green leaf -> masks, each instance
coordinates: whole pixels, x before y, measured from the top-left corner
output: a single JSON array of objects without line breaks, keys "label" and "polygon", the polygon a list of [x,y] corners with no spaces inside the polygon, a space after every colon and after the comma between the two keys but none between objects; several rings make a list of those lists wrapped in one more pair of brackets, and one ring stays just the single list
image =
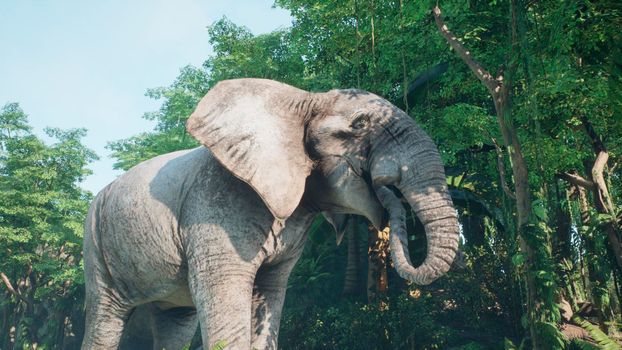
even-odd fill
[{"label": "green leaf", "polygon": [[512,263],[514,266],[519,267],[523,265],[525,261],[525,255],[521,253],[516,253],[512,258]]},{"label": "green leaf", "polygon": [[227,344],[228,343],[224,340],[218,340],[211,348],[210,350],[224,350]]}]

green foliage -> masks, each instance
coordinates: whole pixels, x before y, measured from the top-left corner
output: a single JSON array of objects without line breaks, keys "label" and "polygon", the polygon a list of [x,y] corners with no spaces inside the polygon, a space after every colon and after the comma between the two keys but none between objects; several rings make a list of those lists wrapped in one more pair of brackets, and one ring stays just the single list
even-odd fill
[{"label": "green foliage", "polygon": [[[283,348],[304,349],[336,348],[361,349],[409,348],[414,344],[415,348],[428,349],[440,348],[463,349],[498,349],[504,339],[498,335],[512,333],[505,310],[508,300],[498,296],[507,295],[509,291],[499,293],[507,287],[507,278],[498,268],[498,261],[494,254],[482,249],[468,253],[469,269],[454,274],[440,281],[432,288],[419,288],[413,285],[405,287],[393,271],[389,271],[389,293],[377,302],[369,303],[361,301],[360,295],[346,298],[341,295],[345,265],[345,247],[334,247],[334,234],[328,225],[321,225],[311,236],[299,263],[292,272],[281,327],[280,344]],[[317,261],[321,261],[318,274],[326,274],[320,283],[303,285],[309,266]],[[489,327],[501,331],[493,335],[481,331]],[[361,262],[362,270],[365,271],[365,262]],[[360,232],[364,232],[365,227],[360,227]]]},{"label": "green foliage", "polygon": [[527,272],[533,275],[536,282],[536,291],[542,305],[538,311],[537,319],[541,321],[537,323],[537,328],[541,330],[541,334],[548,339],[555,338],[550,328],[552,322],[556,322],[560,320],[560,316],[559,309],[556,302],[557,298],[557,278],[551,258],[550,246],[546,243],[551,232],[547,225],[541,221],[537,222],[538,223],[525,225],[522,229],[522,236],[525,240],[533,249],[533,256],[527,268]]},{"label": "green foliage", "polygon": [[224,350],[227,344],[227,342],[223,340],[219,340],[212,346],[211,350]]},{"label": "green foliage", "polygon": [[[608,350],[615,350],[620,349],[620,344],[613,340],[609,337],[596,326],[587,321],[582,319],[578,316],[575,316],[572,321],[579,325],[587,331],[592,339],[595,341],[599,349]],[[585,343],[578,342],[577,345],[585,347]]]},{"label": "green foliage", "polygon": [[566,345],[565,340],[563,334],[559,330],[555,323],[547,322],[536,322],[536,330],[543,342],[547,349],[556,350],[560,350],[565,349]]},{"label": "green foliage", "polygon": [[573,340],[570,345],[572,345],[570,349],[587,350],[599,350],[602,348],[598,346],[587,341],[578,339],[573,339]]},{"label": "green foliage", "polygon": [[525,347],[525,340],[522,341],[518,347],[510,340],[510,339],[506,338],[504,340],[504,349],[507,350],[523,350]]},{"label": "green foliage", "polygon": [[[0,295],[0,305],[7,313],[5,318],[0,321],[0,334],[9,334],[12,326],[16,345],[21,346],[37,343],[40,348],[49,348],[63,340],[65,330],[70,334],[74,322],[81,323],[82,313],[75,307],[81,305],[84,283],[81,260],[83,221],[92,195],[80,188],[79,183],[91,172],[85,167],[98,157],[80,142],[85,133],[83,129],[64,130],[56,129],[46,129],[46,134],[57,142],[48,146],[33,134],[27,123],[27,117],[17,104],[7,104],[0,113],[0,272],[4,273],[16,292],[11,294],[5,290]],[[9,341],[2,336],[2,342]],[[9,344],[0,344],[3,348]]]},{"label": "green foliage", "polygon": [[281,30],[257,36],[253,36],[247,28],[236,25],[226,18],[222,18],[207,28],[210,38],[209,42],[213,45],[215,54],[207,59],[203,66],[210,73],[209,78],[212,84],[221,80],[246,77],[276,79],[297,86],[302,86],[301,74],[304,69],[304,63],[300,54],[293,49],[292,37],[289,30]]},{"label": "green foliage", "polygon": [[[424,349],[442,348],[463,349],[495,349],[499,347],[503,339],[492,336],[478,335],[477,328],[468,327],[479,323],[488,324],[481,317],[486,313],[480,312],[462,316],[458,310],[471,307],[467,303],[474,300],[476,295],[460,296],[455,293],[450,293],[439,296],[427,291],[421,291],[421,296],[416,298],[411,296],[417,294],[407,292],[391,294],[377,304],[369,304],[336,299],[331,306],[310,305],[302,311],[286,309],[282,323],[280,342],[283,348],[299,348],[312,349],[329,348],[364,349],[408,348],[412,345]],[[481,337],[476,343],[460,336],[462,333]],[[296,300],[293,295],[290,300]]]},{"label": "green foliage", "polygon": [[441,115],[437,118],[431,118],[426,122],[435,124],[435,137],[441,140],[447,140],[443,144],[443,161],[449,166],[456,165],[458,156],[460,152],[471,147],[481,147],[492,142],[500,139],[495,118],[489,114],[485,108],[465,103],[457,103],[442,110]]}]

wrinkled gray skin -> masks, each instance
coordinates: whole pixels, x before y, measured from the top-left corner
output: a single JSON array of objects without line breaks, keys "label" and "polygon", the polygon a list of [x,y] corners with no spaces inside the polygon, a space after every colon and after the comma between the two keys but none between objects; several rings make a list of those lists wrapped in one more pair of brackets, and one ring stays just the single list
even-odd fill
[{"label": "wrinkled gray skin", "polygon": [[[186,129],[206,147],[165,154],[137,165],[101,191],[94,200],[88,215],[84,240],[84,257],[87,294],[87,321],[83,349],[116,349],[128,314],[136,307],[145,304],[151,315],[151,325],[156,349],[179,349],[190,340],[199,321],[206,350],[222,339],[233,349],[276,349],[279,325],[288,276],[301,254],[306,238],[305,232],[319,211],[341,232],[344,214],[363,215],[379,228],[387,209],[392,227],[390,243],[395,266],[400,276],[419,284],[429,284],[448,270],[457,250],[459,230],[455,211],[446,187],[443,167],[434,143],[406,114],[378,96],[358,90],[333,90],[326,93],[310,93],[274,81],[258,79],[240,79],[220,82],[202,100],[188,121]],[[392,185],[405,197],[426,229],[428,255],[423,264],[415,269],[409,261],[402,204],[387,185]]]}]

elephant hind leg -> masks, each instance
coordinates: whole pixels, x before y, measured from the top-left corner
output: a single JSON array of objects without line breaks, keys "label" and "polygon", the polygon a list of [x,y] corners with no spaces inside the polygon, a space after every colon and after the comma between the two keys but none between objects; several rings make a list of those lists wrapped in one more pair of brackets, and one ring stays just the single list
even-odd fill
[{"label": "elephant hind leg", "polygon": [[154,336],[154,350],[180,350],[191,341],[197,329],[198,323],[197,313],[195,307],[179,307],[164,309],[159,308],[157,305],[151,304],[151,322],[152,332]]},{"label": "elephant hind leg", "polygon": [[82,346],[82,350],[117,349],[121,338],[123,329],[130,313],[131,307],[123,305],[115,298],[105,295],[93,295],[87,292],[86,303],[86,321],[85,334]]}]

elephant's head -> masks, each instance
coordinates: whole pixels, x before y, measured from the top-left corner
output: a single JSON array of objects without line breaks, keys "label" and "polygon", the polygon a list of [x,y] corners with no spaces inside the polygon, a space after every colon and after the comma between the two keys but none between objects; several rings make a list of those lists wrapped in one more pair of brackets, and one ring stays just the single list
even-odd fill
[{"label": "elephant's head", "polygon": [[[286,220],[305,197],[305,205],[326,213],[328,219],[339,227],[340,214],[350,213],[364,215],[376,226],[380,226],[386,209],[389,213],[392,228],[390,242],[395,267],[402,277],[419,284],[429,284],[449,269],[457,250],[459,234],[457,217],[447,189],[443,166],[434,143],[405,113],[380,97],[360,90],[334,90],[324,93],[311,93],[274,81],[259,79],[241,79],[220,82],[203,98],[187,123],[187,130],[211,151],[218,160],[236,176],[249,184],[260,195],[276,219]],[[403,206],[393,191],[399,191],[408,202],[424,225],[428,244],[426,260],[418,268],[413,267],[408,253]]]}]

